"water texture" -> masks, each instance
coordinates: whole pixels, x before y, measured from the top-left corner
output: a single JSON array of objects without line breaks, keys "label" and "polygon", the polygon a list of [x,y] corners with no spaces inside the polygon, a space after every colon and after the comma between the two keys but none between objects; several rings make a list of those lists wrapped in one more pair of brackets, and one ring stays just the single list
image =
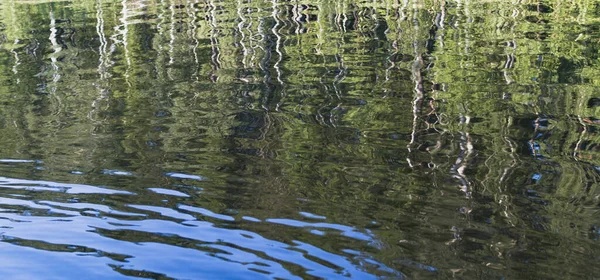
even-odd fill
[{"label": "water texture", "polygon": [[366,1],[90,0],[66,1],[0,0],[0,273],[3,279],[379,279],[600,279],[600,6],[594,1],[497,1],[397,0]]}]

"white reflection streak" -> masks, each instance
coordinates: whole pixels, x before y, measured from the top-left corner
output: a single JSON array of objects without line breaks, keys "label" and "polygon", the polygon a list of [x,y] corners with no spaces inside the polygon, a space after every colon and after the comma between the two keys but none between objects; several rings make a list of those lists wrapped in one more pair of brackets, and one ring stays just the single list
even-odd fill
[{"label": "white reflection streak", "polygon": [[[51,65],[54,72],[52,76],[53,78],[53,83],[59,82],[60,78],[59,69],[57,61],[57,55],[62,49],[62,47],[58,43],[56,39],[57,35],[56,21],[54,17],[53,11],[50,11],[50,31],[51,33],[49,39],[52,45],[52,47],[54,51],[52,55],[50,56],[51,60]],[[56,90],[56,86],[55,85],[53,88],[53,94]]]},{"label": "white reflection streak", "polygon": [[121,4],[122,6],[121,16],[120,21],[122,23],[123,29],[121,33],[122,35],[122,41],[124,49],[124,52],[127,64],[128,65],[127,70],[124,77],[128,78],[129,67],[131,64],[131,59],[129,54],[127,38],[128,36],[128,15],[127,2],[126,0],[122,0]]},{"label": "white reflection streak", "polygon": [[170,16],[170,28],[169,33],[170,37],[169,46],[169,63],[170,65],[174,63],[174,56],[175,34],[175,10],[173,0],[169,0],[169,8],[171,13]]},{"label": "white reflection streak", "polygon": [[215,72],[220,69],[219,56],[219,49],[217,36],[218,34],[217,28],[216,11],[217,7],[213,0],[209,1],[210,9],[210,14],[211,36],[211,40],[212,54],[211,56],[214,67],[214,71],[210,78],[214,82],[218,81],[218,77]]},{"label": "white reflection streak", "polygon": [[[160,11],[158,14],[159,22],[158,20],[157,27],[157,32],[159,36],[158,37],[162,39],[163,32],[162,23],[163,25],[165,21],[165,17],[163,11],[164,10],[163,8],[165,4],[164,0],[161,0],[160,3]],[[160,42],[158,45],[158,49],[161,50],[163,49],[162,45]]]},{"label": "white reflection streak", "polygon": [[300,16],[299,15],[299,5],[297,4],[292,7],[292,18],[296,26],[295,33],[295,34],[299,34],[301,25],[299,21]]},{"label": "white reflection streak", "polygon": [[[18,65],[20,65],[20,62],[18,54],[13,48],[11,51],[13,54],[15,58],[15,62],[12,68],[12,72],[16,75],[18,74]],[[17,20],[14,1],[11,1],[10,9],[11,11],[11,17],[13,26],[17,27]],[[16,46],[19,42],[19,39],[15,39],[14,43],[12,43]],[[16,82],[18,84],[20,83],[20,79],[17,75]]]},{"label": "white reflection streak", "polygon": [[514,81],[511,76],[509,72],[511,72],[508,70],[514,67],[515,57],[516,47],[517,49],[516,41],[513,39],[512,41],[506,42],[507,46],[511,48],[511,50],[506,56],[506,61],[504,67],[503,73],[505,80],[507,84],[512,84]]},{"label": "white reflection streak", "polygon": [[107,60],[108,55],[107,54],[107,42],[105,33],[104,28],[105,23],[103,18],[103,14],[102,1],[100,0],[97,3],[97,14],[96,12],[97,21],[96,30],[100,41],[99,52],[100,57],[99,58],[99,62],[98,71],[100,74],[101,79],[105,79],[106,77]]},{"label": "white reflection streak", "polygon": [[512,162],[509,167],[504,168],[503,172],[499,179],[499,190],[498,203],[502,208],[502,214],[506,219],[506,220],[511,226],[515,226],[511,218],[512,215],[509,213],[510,205],[510,197],[505,194],[506,190],[506,185],[505,180],[510,177],[514,169],[518,165],[518,160],[516,156],[517,146],[508,136],[510,128],[513,124],[513,117],[508,115],[506,123],[502,132],[503,138],[510,148],[509,152]]},{"label": "white reflection streak", "polygon": [[197,38],[197,27],[196,23],[197,19],[197,12],[196,5],[198,4],[198,0],[195,0],[192,5],[192,9],[189,9],[189,5],[187,1],[186,2],[186,6],[188,10],[188,14],[190,15],[190,20],[191,36],[195,43],[194,47],[193,48],[194,60],[196,64],[196,68],[194,74],[192,75],[198,79],[197,75],[199,67],[199,61],[198,57],[197,50],[199,46],[199,41]]},{"label": "white reflection streak", "polygon": [[403,21],[407,19],[407,14],[406,16],[405,10],[407,9],[409,2],[409,0],[403,0],[403,4],[401,8],[400,9],[400,20]]},{"label": "white reflection streak", "polygon": [[445,34],[444,32],[445,28],[446,10],[446,1],[442,0],[440,7],[441,12],[440,19],[438,23],[438,26],[441,31],[438,37],[437,41],[439,42],[440,50],[443,50],[444,46],[444,40]]},{"label": "white reflection streak", "polygon": [[316,22],[319,28],[319,32],[316,35],[318,39],[318,41],[315,47],[315,49],[316,53],[324,57],[323,61],[325,61],[325,56],[322,50],[321,49],[325,37],[324,34],[324,29],[322,21],[323,21],[323,18],[326,18],[322,3],[319,3],[322,5],[318,5],[318,10],[319,10]]},{"label": "white reflection streak", "polygon": [[237,5],[237,13],[240,20],[238,24],[238,32],[239,32],[241,36],[240,41],[240,45],[242,48],[242,56],[243,54],[242,63],[245,69],[249,68],[248,67],[247,62],[247,57],[249,52],[244,42],[246,38],[246,34],[243,32],[246,20],[244,16],[243,17],[242,8],[243,4],[242,4],[241,0],[238,0]]},{"label": "white reflection streak", "polygon": [[347,32],[346,25],[348,21],[347,10],[346,11],[346,6],[344,6],[342,12],[343,17],[342,24],[342,29],[345,34]]},{"label": "white reflection streak", "polygon": [[[15,60],[14,64],[12,68],[12,72],[16,75],[19,75],[18,74],[18,67],[20,64],[20,60],[17,52],[13,49],[11,49],[11,52],[14,56]],[[19,43],[19,40],[17,39],[16,38],[13,44],[16,45]],[[16,81],[17,84],[21,83],[20,82],[20,78],[17,76]]]},{"label": "white reflection streak", "polygon": [[579,136],[578,141],[577,141],[573,151],[573,156],[574,160],[579,161],[578,156],[578,152],[580,149],[581,144],[584,138],[584,136],[587,132],[588,131],[588,127],[580,116],[578,115],[577,117],[580,124],[582,125],[583,129],[580,135]]},{"label": "white reflection streak", "polygon": [[[398,52],[397,43],[398,45],[398,37],[394,35],[394,40],[391,45],[394,50],[393,51],[387,50],[391,53],[386,58],[387,62],[389,66],[385,70],[385,86],[383,86],[383,90],[384,94],[383,98],[387,98],[389,87],[388,89],[388,84],[391,78],[390,75],[392,69],[396,67],[394,59]],[[391,28],[390,30],[389,24],[384,32],[384,33],[387,37],[390,32]],[[385,12],[389,15],[389,9]]]},{"label": "white reflection streak", "polygon": [[[174,63],[174,59],[175,39],[175,8],[173,0],[169,0],[170,19],[169,28],[169,47],[168,54],[169,60],[168,64],[171,65]],[[173,76],[172,73],[173,67],[168,67],[167,70],[167,75],[170,80],[173,80]]]},{"label": "white reflection streak", "polygon": [[339,4],[335,6],[335,14],[334,19],[336,27],[337,27],[341,32],[342,28],[339,22],[340,22],[341,18],[341,13],[339,11]]},{"label": "white reflection streak", "polygon": [[57,36],[56,20],[55,20],[53,11],[51,9],[50,14],[50,31],[51,33],[49,39],[51,43],[54,50],[50,57],[51,61],[52,71],[53,69],[52,78],[52,84],[50,88],[49,93],[56,98],[58,104],[56,114],[60,114],[61,102],[62,104],[60,97],[56,93],[57,88],[57,84],[61,77],[59,70],[58,62],[57,58],[58,54],[62,49],[56,38]]},{"label": "white reflection streak", "polygon": [[[470,4],[470,0],[465,0],[464,8],[464,12],[466,17],[466,24],[470,25],[474,21],[471,17],[470,9],[469,8]],[[469,55],[470,41],[470,35],[469,28],[464,28],[465,34],[465,55]]]},{"label": "white reflection streak", "polygon": [[97,70],[100,76],[100,84],[96,85],[101,95],[92,102],[92,110],[88,114],[88,119],[93,120],[93,116],[94,112],[98,109],[98,103],[106,97],[106,91],[103,87],[102,83],[107,77],[107,73],[106,71],[108,62],[107,41],[104,27],[105,23],[103,17],[102,0],[98,0],[96,5],[97,11],[96,16],[97,20],[96,29],[100,43],[99,50],[98,48],[99,56],[99,64]]},{"label": "white reflection streak", "polygon": [[[461,140],[459,146],[461,151],[452,169],[454,169],[457,174],[453,176],[458,179],[461,183],[460,189],[464,192],[467,198],[470,198],[471,196],[470,184],[465,175],[464,172],[467,166],[467,160],[473,152],[473,146],[469,132],[460,132],[461,136]],[[461,123],[467,126],[470,122],[470,116],[461,116]]]},{"label": "white reflection streak", "polygon": [[248,32],[249,36],[249,41],[250,49],[252,53],[249,59],[249,64],[251,68],[255,66],[256,52],[256,48],[260,48],[257,46],[255,36],[253,35],[254,33],[252,29],[254,24],[254,21],[252,17],[252,10],[253,9],[249,8],[247,9],[248,15],[248,20],[249,18],[248,24],[246,28]]},{"label": "white reflection streak", "polygon": [[[510,72],[508,69],[514,68],[515,59],[515,55],[517,48],[517,44],[513,36],[512,40],[506,43],[507,47],[511,48],[510,52],[508,53],[503,72],[504,77],[507,84],[512,84],[514,81],[511,76]],[[511,32],[512,30],[514,36],[514,30],[517,25],[517,22],[516,18],[517,14],[513,13],[513,18],[514,18],[512,27],[511,28]]]},{"label": "white reflection streak", "polygon": [[[408,149],[408,155],[410,155],[412,148],[416,141],[418,121],[418,114],[421,110],[419,108],[422,102],[424,96],[423,94],[422,79],[421,70],[423,66],[423,60],[421,55],[418,50],[418,40],[417,36],[419,27],[417,17],[417,9],[416,5],[413,9],[413,17],[414,29],[415,33],[412,35],[414,36],[413,45],[415,59],[412,66],[412,79],[415,84],[414,89],[415,94],[412,102],[413,110],[413,123],[410,142],[407,147]],[[410,167],[414,167],[418,165],[413,163],[409,156],[407,156],[407,161]]]},{"label": "white reflection streak", "polygon": [[[347,71],[347,67],[345,66],[344,59],[344,58],[341,51],[340,54],[336,55],[336,62],[338,62],[338,73],[334,78],[332,85],[338,99],[342,99],[342,92],[339,88],[338,85],[345,79],[345,75]],[[341,45],[339,49],[342,49]]]},{"label": "white reflection streak", "polygon": [[265,86],[266,90],[263,99],[262,107],[267,113],[270,109],[266,106],[272,91],[270,80],[271,80],[270,73],[268,67],[268,63],[271,58],[271,50],[268,46],[268,38],[266,34],[266,30],[265,17],[260,17],[257,31],[260,36],[261,40],[259,46],[263,51],[263,56],[259,62],[259,67],[262,71],[264,73],[263,78],[263,82]]},{"label": "white reflection streak", "polygon": [[273,10],[272,14],[273,18],[274,19],[276,24],[275,24],[272,29],[272,33],[277,37],[276,43],[275,50],[279,57],[276,61],[274,65],[274,69],[276,70],[277,75],[277,79],[280,84],[283,85],[283,81],[281,79],[282,73],[280,68],[279,65],[282,60],[283,55],[280,48],[282,39],[280,35],[279,36],[278,28],[280,25],[280,21],[278,18],[278,5],[276,0],[272,1],[273,6]]},{"label": "white reflection streak", "polygon": [[[338,64],[338,74],[334,78],[334,82],[333,80],[332,86],[336,95],[338,99],[342,99],[342,93],[338,86],[345,78],[347,72],[347,68],[345,65],[345,60],[343,54],[343,46],[344,42],[343,35],[338,46],[338,48],[340,51],[335,57]],[[345,33],[345,25],[347,17],[345,8],[342,13],[344,18],[343,25],[343,30]],[[342,104],[338,104],[339,107]],[[336,124],[332,123],[334,126]]]}]

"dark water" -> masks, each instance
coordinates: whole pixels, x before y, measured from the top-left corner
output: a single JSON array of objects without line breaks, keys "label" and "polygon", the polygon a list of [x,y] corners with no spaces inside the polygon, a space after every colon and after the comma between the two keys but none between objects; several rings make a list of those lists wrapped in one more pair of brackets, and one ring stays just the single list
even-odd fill
[{"label": "dark water", "polygon": [[5,0],[0,5],[0,273],[4,279],[124,278],[199,279],[321,278],[392,279],[600,279],[600,89],[600,6],[591,1],[275,1],[160,0],[116,1],[91,0],[65,1]]}]

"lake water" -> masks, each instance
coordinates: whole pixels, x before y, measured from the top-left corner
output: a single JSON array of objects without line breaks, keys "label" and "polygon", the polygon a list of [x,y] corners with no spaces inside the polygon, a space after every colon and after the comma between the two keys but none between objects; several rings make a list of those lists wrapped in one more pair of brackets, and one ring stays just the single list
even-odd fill
[{"label": "lake water", "polygon": [[117,279],[126,278],[193,279],[600,279],[600,6],[594,1],[511,1],[431,0],[363,1],[89,0],[67,1],[7,0],[0,2],[0,273],[4,279]]}]

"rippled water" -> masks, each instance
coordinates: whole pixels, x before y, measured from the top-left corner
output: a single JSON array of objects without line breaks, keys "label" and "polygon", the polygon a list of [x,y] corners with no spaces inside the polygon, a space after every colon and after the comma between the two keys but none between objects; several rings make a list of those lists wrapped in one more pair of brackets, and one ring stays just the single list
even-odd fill
[{"label": "rippled water", "polygon": [[7,279],[121,278],[202,279],[318,278],[389,279],[600,279],[600,154],[599,31],[600,7],[593,1],[294,1],[139,0],[135,1],[86,0],[74,1],[10,0],[0,1],[0,274]]}]

